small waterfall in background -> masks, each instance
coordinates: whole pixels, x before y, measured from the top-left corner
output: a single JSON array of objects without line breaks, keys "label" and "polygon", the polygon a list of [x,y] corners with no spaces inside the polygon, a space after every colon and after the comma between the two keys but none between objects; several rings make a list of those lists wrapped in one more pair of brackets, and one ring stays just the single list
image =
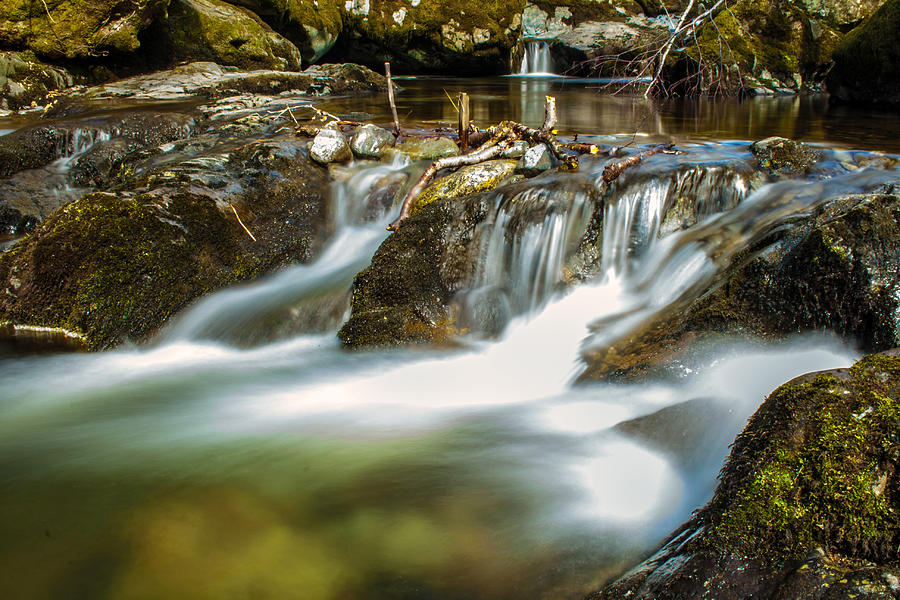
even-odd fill
[{"label": "small waterfall in background", "polygon": [[550,45],[547,41],[539,40],[525,42],[525,49],[519,71],[519,75],[543,76],[550,75],[554,75],[554,63],[550,49]]}]

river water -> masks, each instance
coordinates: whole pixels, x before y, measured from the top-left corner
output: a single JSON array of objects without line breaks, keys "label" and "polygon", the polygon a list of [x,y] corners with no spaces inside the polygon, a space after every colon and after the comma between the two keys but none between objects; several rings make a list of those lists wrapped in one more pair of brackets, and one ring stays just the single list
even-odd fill
[{"label": "river water", "polygon": [[[730,205],[709,204],[695,227],[663,232],[661,212],[674,170],[705,172],[749,160],[745,141],[780,134],[842,149],[828,156],[837,165],[858,150],[899,150],[881,115],[835,111],[817,97],[770,98],[740,102],[672,102],[659,106],[629,97],[598,95],[596,82],[507,78],[496,80],[404,80],[398,103],[404,123],[423,127],[452,123],[456,116],[446,97],[464,89],[473,96],[473,117],[484,125],[507,117],[537,125],[543,118],[543,95],[552,92],[559,100],[562,132],[600,141],[676,139],[687,155],[647,161],[647,182],[624,191],[606,214],[603,273],[593,283],[566,290],[557,285],[572,223],[584,221],[583,198],[572,192],[564,213],[552,214],[508,247],[487,235],[481,285],[506,290],[511,319],[500,337],[464,339],[458,348],[345,352],[334,335],[339,322],[267,343],[237,343],[275,311],[345,291],[386,235],[391,213],[365,222],[353,208],[390,167],[380,165],[377,178],[363,168],[333,191],[343,207],[334,238],[318,260],[200,300],[147,346],[93,354],[58,354],[0,360],[0,595],[5,598],[252,598],[483,599],[580,597],[635,562],[709,497],[730,442],[768,392],[790,378],[809,371],[850,365],[858,354],[825,333],[760,350],[737,339],[704,369],[669,380],[627,385],[574,385],[584,347],[608,345],[631,326],[707,289],[735,253],[789,217],[839,193],[866,189],[898,173],[847,171],[824,183],[788,182],[751,191],[740,168],[727,183]],[[324,101],[327,110],[387,120],[381,98]],[[586,161],[581,183],[598,183],[603,161]],[[497,228],[512,199],[496,194]],[[530,246],[557,250],[526,253]]]}]

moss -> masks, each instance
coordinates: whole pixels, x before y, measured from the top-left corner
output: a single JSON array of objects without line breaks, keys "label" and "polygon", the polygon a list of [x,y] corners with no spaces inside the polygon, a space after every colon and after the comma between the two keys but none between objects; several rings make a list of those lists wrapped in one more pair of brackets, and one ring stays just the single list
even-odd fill
[{"label": "moss", "polygon": [[805,377],[780,387],[765,402],[735,442],[730,459],[723,472],[722,483],[703,514],[710,528],[699,547],[773,558],[802,558],[815,546],[876,562],[893,560],[900,537],[900,515],[894,510],[900,499],[895,465],[900,453],[900,358],[893,356],[869,356],[846,372]]},{"label": "moss", "polygon": [[149,196],[119,197],[107,194],[92,194],[66,206],[51,217],[42,228],[18,244],[0,259],[0,274],[5,282],[6,293],[0,304],[0,318],[18,323],[59,327],[82,335],[91,349],[109,347],[125,339],[140,340],[192,299],[237,277],[233,272],[239,237],[237,226],[224,219],[212,201],[205,197],[182,194],[161,202]]},{"label": "moss", "polygon": [[491,190],[501,185],[513,175],[517,164],[517,160],[495,160],[462,168],[451,174],[437,180],[424,190],[416,199],[411,209],[412,215],[438,199],[445,199],[458,198],[472,194]]},{"label": "moss", "polygon": [[163,12],[167,4],[167,0],[47,0],[43,2],[35,2],[28,0],[5,0],[0,6],[0,45],[12,48],[29,48],[42,57],[53,59],[72,59],[103,56],[110,52],[131,52],[139,48],[138,33],[157,15]]}]

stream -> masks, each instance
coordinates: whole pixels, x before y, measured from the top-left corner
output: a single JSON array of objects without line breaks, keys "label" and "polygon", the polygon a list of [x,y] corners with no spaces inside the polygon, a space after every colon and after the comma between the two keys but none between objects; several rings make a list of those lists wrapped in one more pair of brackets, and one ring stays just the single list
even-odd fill
[{"label": "stream", "polygon": [[[454,349],[404,349],[346,352],[334,334],[341,323],[324,315],[310,332],[259,342],[253,333],[291,306],[315,311],[317,299],[344,294],[386,236],[391,212],[362,219],[366,195],[397,166],[357,166],[352,176],[335,184],[335,233],[317,260],[208,296],[178,315],[150,344],[93,354],[65,353],[0,358],[0,598],[198,599],[241,598],[489,600],[579,598],[637,562],[710,497],[730,443],[768,393],[793,377],[810,371],[849,366],[860,355],[826,332],[763,348],[736,339],[706,362],[712,366],[661,382],[575,385],[582,350],[608,345],[641,323],[705,292],[735,255],[788,219],[835,195],[873,188],[898,172],[847,171],[823,181],[787,181],[751,189],[742,169],[714,181],[723,200],[698,210],[698,224],[666,230],[661,210],[674,171],[708,173],[749,160],[747,141],[778,134],[818,144],[836,166],[863,151],[900,152],[900,143],[876,113],[833,111],[818,97],[653,103],[597,93],[598,83],[509,77],[499,80],[406,79],[397,106],[408,121],[425,126],[456,121],[445,95],[466,89],[473,97],[473,117],[484,124],[506,118],[540,124],[545,93],[558,96],[561,133],[583,132],[578,139],[626,142],[637,130],[640,144],[673,137],[687,155],[654,159],[605,213],[602,275],[572,289],[559,285],[567,246],[586,218],[583,199],[552,176],[541,181],[567,204],[515,239],[485,236],[478,292],[501,290],[508,312],[500,336],[470,336]],[[323,100],[326,109],[386,121],[382,98]],[[581,184],[598,185],[604,162],[587,160]],[[512,201],[500,189],[494,196],[497,232]]]}]

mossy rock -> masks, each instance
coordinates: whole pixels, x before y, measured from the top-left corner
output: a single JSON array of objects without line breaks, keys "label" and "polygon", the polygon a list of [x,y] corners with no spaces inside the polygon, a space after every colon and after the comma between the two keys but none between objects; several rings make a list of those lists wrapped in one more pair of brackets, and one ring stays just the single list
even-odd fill
[{"label": "mossy rock", "polygon": [[900,105],[900,45],[896,42],[900,36],[900,0],[888,0],[871,18],[848,34],[833,51],[834,65],[828,76],[827,84],[833,98],[841,101],[863,104],[879,104],[896,107]]},{"label": "mossy rock", "polygon": [[48,0],[37,2],[30,0],[5,0],[0,7],[0,47],[31,50],[40,57],[51,59],[75,59],[103,57],[111,52],[126,53],[135,51],[140,45],[138,34],[149,25],[154,18],[164,13],[169,0]]},{"label": "mossy rock", "polygon": [[300,51],[289,41],[274,31],[256,15],[245,8],[233,6],[220,0],[173,0],[169,8],[165,29],[168,33],[173,59],[177,61],[205,60],[248,69],[299,70],[301,63]]},{"label": "mossy rock", "polygon": [[[209,174],[210,161],[204,161],[201,175],[190,158],[182,165],[164,165],[128,183],[128,190],[88,195],[59,209],[31,234],[0,256],[0,320],[15,325],[59,328],[80,336],[89,349],[105,349],[125,341],[142,342],[191,301],[230,283],[252,278],[288,264],[310,260],[327,235],[326,197],[330,179],[326,170],[311,164],[303,152],[303,142],[290,136],[245,144],[221,159]],[[235,210],[257,239],[252,240],[235,217]]]},{"label": "mossy rock", "polygon": [[[687,44],[684,54],[671,56],[664,76],[673,88],[686,93],[734,93],[752,91],[756,88],[772,91],[796,91],[814,84],[830,61],[830,53],[840,36],[834,29],[823,23],[812,21],[802,5],[788,0],[739,0],[716,14],[714,21],[700,27],[696,36],[697,44]],[[698,61],[704,64],[703,78],[699,82],[695,77]]]},{"label": "mossy rock", "polygon": [[22,129],[0,137],[0,178],[6,178],[22,170],[38,168],[44,166],[57,159],[68,145],[68,131],[50,125]]},{"label": "mossy rock", "polygon": [[72,86],[75,82],[75,77],[64,68],[45,64],[38,60],[32,51],[24,52],[0,52],[0,109],[16,110],[28,106],[32,103],[43,104],[48,93]]},{"label": "mossy rock", "polygon": [[286,37],[300,49],[304,64],[314,63],[323,57],[334,45],[343,28],[343,13],[345,2],[338,0],[318,0],[314,2],[303,0],[236,0],[231,3],[248,8],[261,17],[274,29]]},{"label": "mossy rock", "polygon": [[411,208],[411,214],[415,214],[429,204],[438,199],[444,198],[448,199],[461,197],[480,192],[488,191],[501,185],[514,174],[518,161],[514,160],[494,160],[461,168],[452,174],[443,177],[435,181],[418,195]]},{"label": "mossy rock", "polygon": [[422,0],[414,5],[406,0],[371,0],[346,4],[351,8],[344,15],[345,24],[329,58],[361,63],[380,71],[385,61],[390,61],[395,73],[429,73],[467,75],[483,75],[508,73],[510,53],[518,41],[525,0],[493,0],[476,3],[462,1]]},{"label": "mossy rock", "polygon": [[805,144],[781,137],[772,137],[752,143],[750,148],[751,152],[758,160],[760,167],[772,175],[798,173],[808,173],[814,164],[822,157],[822,153],[811,148]]},{"label": "mossy rock", "polygon": [[802,598],[893,598],[897,587],[896,549],[900,540],[900,476],[897,471],[900,449],[900,353],[896,351],[866,357],[850,368],[805,375],[778,388],[764,402],[735,441],[712,500],[669,538],[658,553],[600,592],[588,596],[596,600],[618,598],[673,600],[705,597],[793,599]]}]

